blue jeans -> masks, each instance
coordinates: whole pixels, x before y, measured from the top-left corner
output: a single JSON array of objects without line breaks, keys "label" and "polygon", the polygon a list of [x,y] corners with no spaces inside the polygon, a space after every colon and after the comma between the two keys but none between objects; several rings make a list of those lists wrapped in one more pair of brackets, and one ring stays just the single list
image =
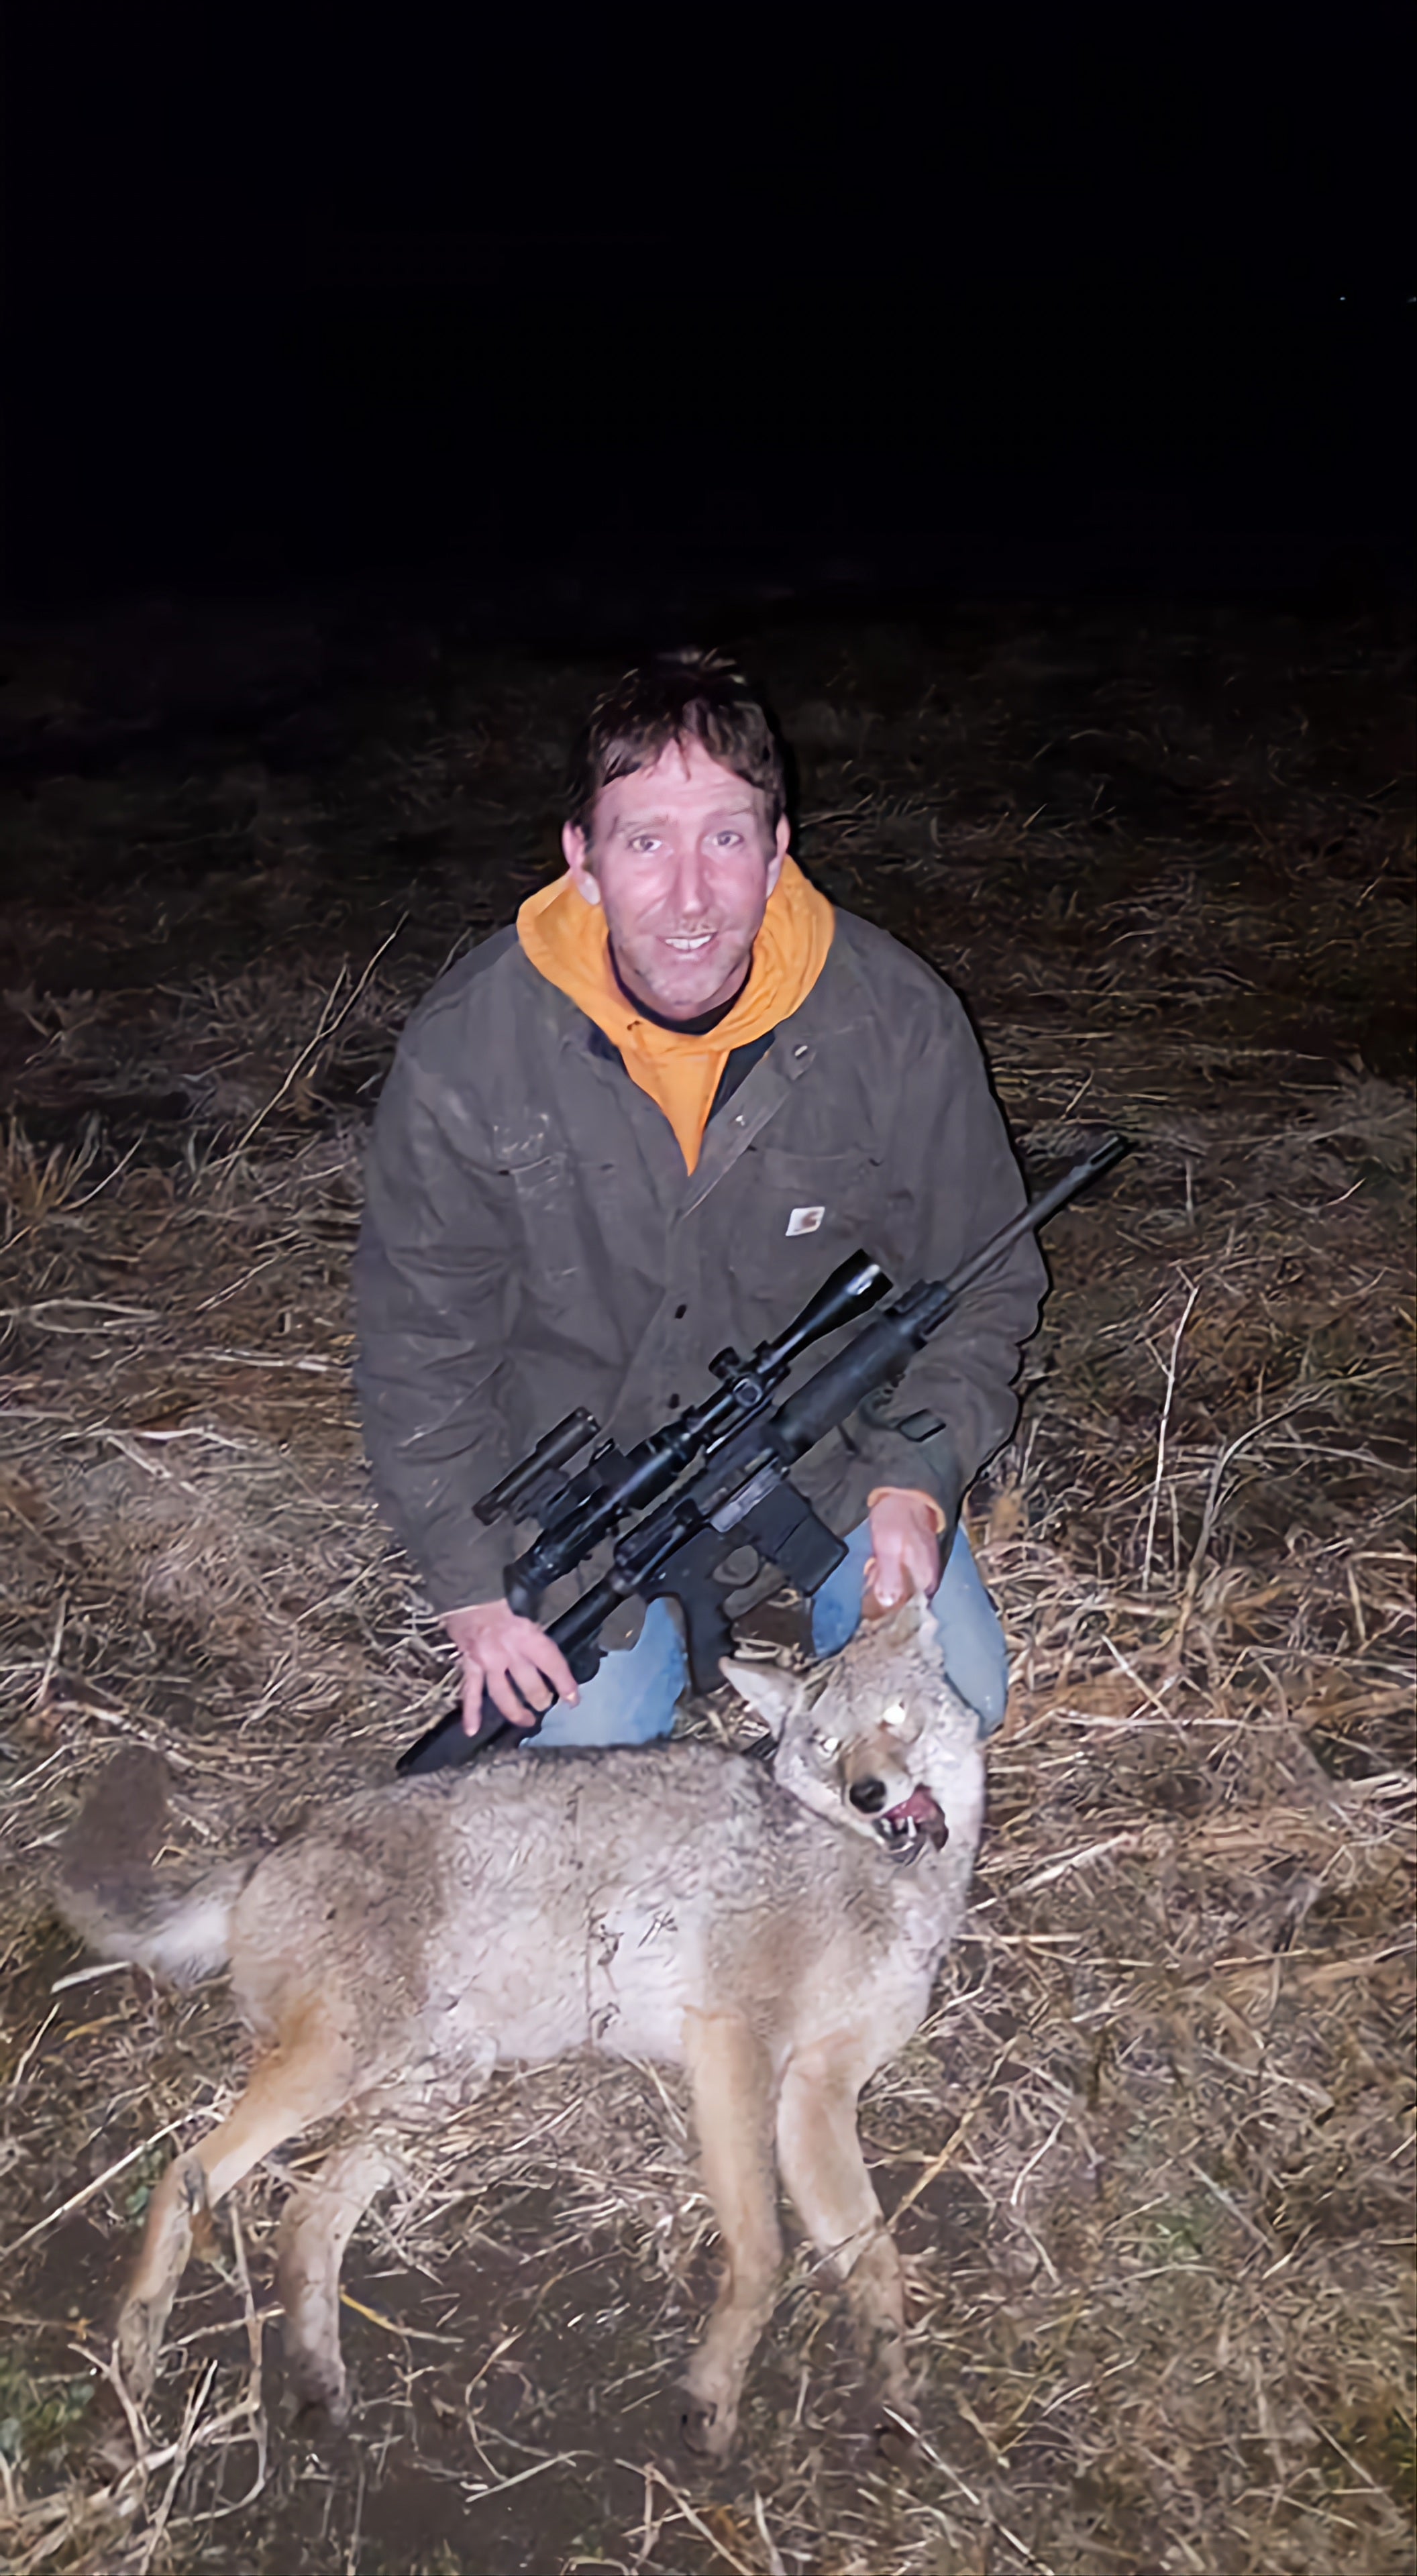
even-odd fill
[{"label": "blue jeans", "polygon": [[[582,1686],[577,1707],[554,1706],[531,1745],[547,1748],[644,1742],[668,1734],[689,1673],[679,1626],[666,1600],[650,1603],[639,1639],[632,1648],[607,1652],[595,1676]],[[979,1716],[981,1736],[988,1737],[1003,1720],[1008,1680],[1007,1654],[1002,1631],[961,1523],[932,1605],[938,1623],[948,1679]],[[863,1522],[849,1539],[847,1557],[812,1599],[812,1645],[820,1656],[834,1655],[849,1641],[860,1621],[864,1567],[870,1551],[869,1525]]]}]

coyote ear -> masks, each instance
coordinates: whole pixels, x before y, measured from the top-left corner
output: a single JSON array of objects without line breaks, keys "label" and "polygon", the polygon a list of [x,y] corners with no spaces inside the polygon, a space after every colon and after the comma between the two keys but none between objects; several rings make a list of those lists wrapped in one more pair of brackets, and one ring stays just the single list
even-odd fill
[{"label": "coyote ear", "polygon": [[720,1671],[738,1694],[773,1733],[779,1737],[790,1720],[805,1705],[806,1693],[800,1678],[773,1664],[741,1661],[726,1658],[720,1662]]}]

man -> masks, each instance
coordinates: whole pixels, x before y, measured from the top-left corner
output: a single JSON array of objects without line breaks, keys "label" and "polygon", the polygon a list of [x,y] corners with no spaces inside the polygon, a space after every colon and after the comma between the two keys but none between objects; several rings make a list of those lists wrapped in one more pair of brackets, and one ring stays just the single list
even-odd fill
[{"label": "man", "polygon": [[[776,1334],[845,1254],[863,1245],[900,1284],[949,1272],[1022,1206],[1023,1189],[963,1007],[930,969],[878,929],[829,905],[791,860],[780,750],[763,706],[722,656],[690,652],[634,670],[596,706],[574,759],[563,845],[567,872],[442,978],[407,1027],[374,1124],[356,1277],[359,1395],[380,1506],[420,1571],[460,1656],[465,1727],[475,1734],[484,1692],[516,1723],[557,1696],[539,1744],[640,1741],[669,1731],[687,1672],[677,1623],[663,1600],[623,1624],[593,1681],[578,1689],[557,1646],[502,1597],[501,1570],[529,1534],[479,1524],[472,1505],[565,1411],[584,1405],[623,1448],[711,1390],[708,1356]],[[961,1301],[890,1397],[871,1400],[794,1471],[799,1485],[850,1552],[812,1605],[816,1650],[837,1651],[858,1623],[865,1574],[883,1605],[916,1588],[934,1594],[951,1676],[989,1729],[1002,1717],[1007,1674],[1002,1637],[957,1520],[964,1490],[1013,1428],[1019,1347],[1035,1327],[1045,1274],[1028,1237]],[[580,1584],[543,1605],[550,1618]]]}]

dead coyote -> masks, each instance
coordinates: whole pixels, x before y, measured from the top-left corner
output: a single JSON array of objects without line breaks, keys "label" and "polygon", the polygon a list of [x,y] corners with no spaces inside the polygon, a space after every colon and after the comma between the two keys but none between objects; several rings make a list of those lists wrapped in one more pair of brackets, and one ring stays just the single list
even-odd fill
[{"label": "dead coyote", "polygon": [[348,2406],[338,2329],[339,2268],[351,2231],[392,2170],[372,2125],[463,2103],[502,2061],[542,2061],[581,2047],[688,2069],[704,2173],[727,2263],[714,2314],[688,2369],[684,2432],[694,2448],[720,2455],[732,2444],[745,2370],[771,2308],[780,2256],[774,2161],[814,2243],[845,2277],[875,2388],[893,2410],[909,2413],[900,2264],[863,2163],[855,2122],[859,2089],[925,2017],[936,1967],[960,1924],[981,1821],[983,1777],[974,1716],[946,1683],[932,1616],[914,1600],[864,1628],[833,1664],[804,1684],[773,1666],[726,1664],[733,1685],[781,1738],[772,1769],[703,1743],[490,1757],[483,1765],[356,1793],[277,1850],[221,1866],[179,1891],[151,1872],[162,1808],[160,1766],[143,1754],[120,1755],[60,1847],[59,1906],[96,1951],[183,1981],[230,1964],[237,2005],[265,2051],[232,2114],[164,2175],[119,2322],[120,2359],[136,2393],[150,2385],[196,2219],[280,2143],[350,2107],[369,2119],[286,2204],[277,2270],[296,2394],[341,2418]]}]

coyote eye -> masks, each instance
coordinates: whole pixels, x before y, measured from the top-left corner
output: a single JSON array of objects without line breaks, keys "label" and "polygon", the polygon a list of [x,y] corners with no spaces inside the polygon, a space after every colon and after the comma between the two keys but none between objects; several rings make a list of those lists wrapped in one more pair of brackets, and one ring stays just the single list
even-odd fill
[{"label": "coyote eye", "polygon": [[840,1739],[828,1735],[817,1734],[814,1740],[818,1751],[827,1759],[835,1758],[840,1750]]}]

